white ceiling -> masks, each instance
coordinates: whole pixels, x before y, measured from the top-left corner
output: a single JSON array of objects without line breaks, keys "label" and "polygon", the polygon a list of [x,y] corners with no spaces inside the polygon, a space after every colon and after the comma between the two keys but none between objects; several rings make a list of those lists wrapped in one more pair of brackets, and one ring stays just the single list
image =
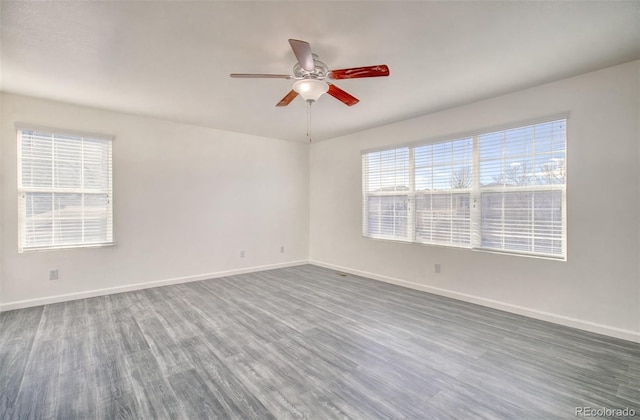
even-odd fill
[{"label": "white ceiling", "polygon": [[291,1],[227,2],[145,1],[53,2],[1,1],[1,60],[0,87],[4,91],[190,123],[232,131],[290,140],[306,141],[306,105],[299,97],[285,109],[274,106],[290,89],[290,79],[230,79],[231,72],[290,73],[295,60],[287,41],[291,37],[308,41],[315,53],[332,68],[388,64],[391,77],[336,81],[337,85],[361,100],[351,108],[325,94],[312,108],[312,130],[314,142],[475,101],[640,58],[640,2],[540,2],[455,2],[389,1],[367,2]]}]

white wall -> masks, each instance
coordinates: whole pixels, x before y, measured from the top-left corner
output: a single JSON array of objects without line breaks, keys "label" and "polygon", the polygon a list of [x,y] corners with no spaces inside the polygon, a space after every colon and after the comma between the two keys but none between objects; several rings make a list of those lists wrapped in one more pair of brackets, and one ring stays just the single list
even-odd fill
[{"label": "white wall", "polygon": [[[312,145],[310,167],[310,258],[312,262],[527,315],[634,340],[640,339],[640,290],[639,255],[640,207],[639,140],[640,62],[637,61],[511,94]],[[361,237],[361,150],[421,140],[437,139],[458,133],[517,122],[569,111],[568,127],[568,261],[564,262],[450,248],[374,240]],[[434,274],[434,263],[442,263],[442,274]]]},{"label": "white wall", "polygon": [[[222,131],[7,94],[1,94],[1,169],[0,310],[141,287],[139,283],[156,282],[147,286],[290,264],[308,260],[308,145]],[[16,122],[56,128],[114,135],[113,152],[114,225],[115,247],[17,253],[17,237]],[[48,281],[48,269],[59,268],[59,281]],[[240,258],[240,249],[246,252],[246,258]]]}]

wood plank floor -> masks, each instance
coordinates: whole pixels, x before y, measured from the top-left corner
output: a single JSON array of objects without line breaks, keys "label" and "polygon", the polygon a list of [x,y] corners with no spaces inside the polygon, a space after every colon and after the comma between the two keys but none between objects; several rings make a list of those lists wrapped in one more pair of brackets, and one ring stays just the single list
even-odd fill
[{"label": "wood plank floor", "polygon": [[575,407],[623,409],[628,407],[640,414],[640,345],[556,325],[354,276],[341,276],[331,270],[308,265],[10,311],[0,314],[0,419],[79,418],[184,419],[209,418],[260,419],[318,418],[389,419],[566,419],[575,418]]}]

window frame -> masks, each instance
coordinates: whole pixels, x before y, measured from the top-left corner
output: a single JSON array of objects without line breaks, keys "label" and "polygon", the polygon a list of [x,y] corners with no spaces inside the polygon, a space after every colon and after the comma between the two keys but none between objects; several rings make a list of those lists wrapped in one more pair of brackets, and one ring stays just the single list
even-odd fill
[{"label": "window frame", "polygon": [[[31,124],[15,123],[17,146],[17,187],[18,209],[18,253],[25,253],[74,249],[83,248],[93,248],[106,247],[115,245],[114,234],[113,191],[113,143],[115,136],[74,130],[55,128]],[[80,137],[82,142],[89,141],[104,141],[108,143],[107,188],[64,187],[24,187],[22,178],[24,158],[22,154],[22,134],[26,130],[61,137]],[[25,246],[26,211],[26,193],[42,193],[81,194],[106,194],[107,228],[106,226],[105,241],[91,242],[84,241],[76,243],[29,246]],[[53,154],[49,161],[53,167],[56,158]],[[82,202],[82,211],[89,207],[84,205],[84,196]],[[84,167],[80,178],[84,181]],[[85,222],[84,215],[79,220]]]},{"label": "window frame", "polygon": [[[460,248],[474,251],[530,257],[558,261],[567,261],[567,242],[568,234],[567,211],[568,205],[567,194],[568,184],[567,167],[570,124],[569,112],[565,112],[528,120],[445,136],[428,140],[423,140],[391,146],[361,150],[362,220],[361,234],[363,238],[451,248]],[[548,123],[559,121],[564,121],[564,162],[563,171],[564,183],[560,186],[530,185],[526,187],[519,187],[509,186],[508,192],[526,191],[530,193],[549,192],[557,191],[561,192],[561,252],[556,254],[552,253],[499,249],[488,247],[482,245],[482,193],[505,193],[505,187],[480,186],[480,136],[505,131]],[[444,243],[417,241],[416,236],[416,207],[417,197],[422,193],[415,190],[415,149],[421,146],[458,141],[467,138],[473,138],[472,165],[471,169],[473,182],[471,188],[463,189],[435,190],[426,194],[452,194],[469,192],[470,229],[470,242],[469,246]],[[371,236],[367,230],[368,223],[367,216],[367,200],[369,196],[381,194],[368,192],[365,177],[365,156],[371,153],[395,150],[404,147],[408,147],[410,151],[410,189],[403,194],[408,196],[408,229],[407,240],[379,235]]]}]

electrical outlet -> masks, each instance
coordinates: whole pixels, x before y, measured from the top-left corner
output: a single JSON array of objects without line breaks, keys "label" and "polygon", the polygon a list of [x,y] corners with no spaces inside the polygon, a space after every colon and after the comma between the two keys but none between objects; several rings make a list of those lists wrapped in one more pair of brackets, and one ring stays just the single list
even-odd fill
[{"label": "electrical outlet", "polygon": [[49,280],[58,280],[58,269],[51,269],[53,270],[49,270]]},{"label": "electrical outlet", "polygon": [[441,273],[441,264],[437,263],[436,265],[435,263],[435,273]]},{"label": "electrical outlet", "polygon": [[283,253],[285,252],[285,250],[284,246],[281,246],[280,248],[280,252]]},{"label": "electrical outlet", "polygon": [[240,252],[240,258],[244,258],[245,256],[245,252],[246,251],[242,250]]}]

